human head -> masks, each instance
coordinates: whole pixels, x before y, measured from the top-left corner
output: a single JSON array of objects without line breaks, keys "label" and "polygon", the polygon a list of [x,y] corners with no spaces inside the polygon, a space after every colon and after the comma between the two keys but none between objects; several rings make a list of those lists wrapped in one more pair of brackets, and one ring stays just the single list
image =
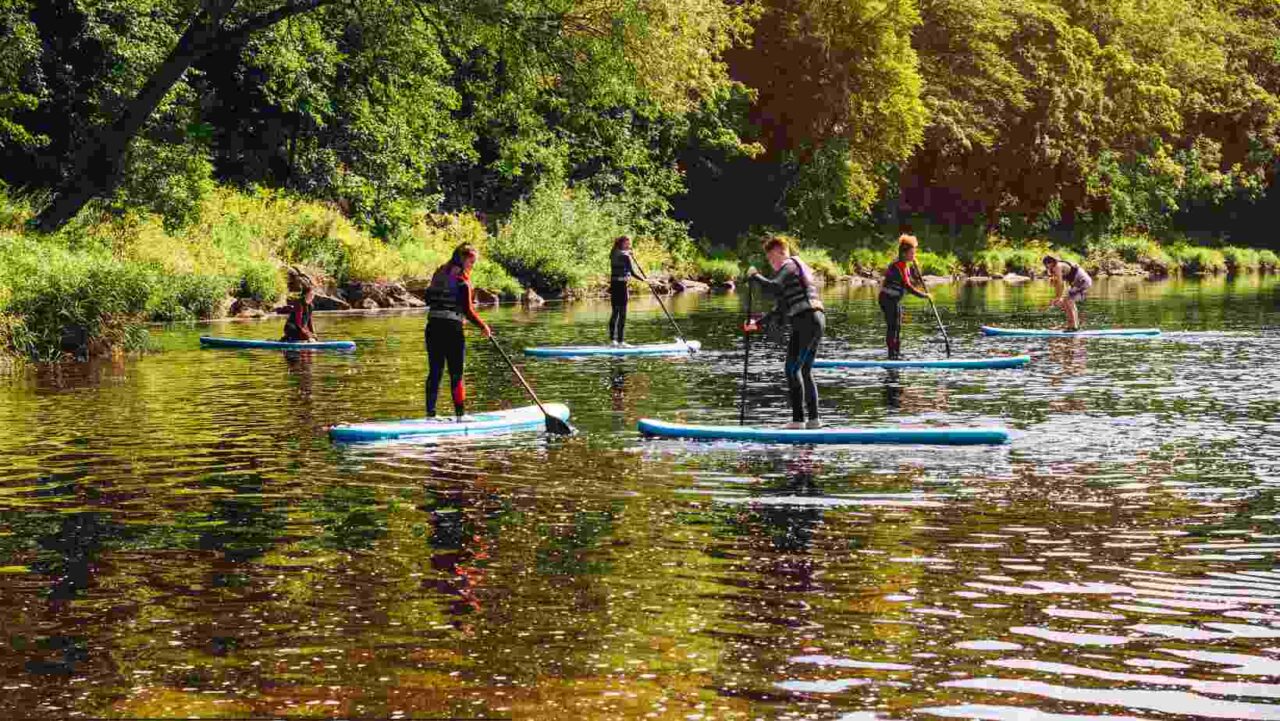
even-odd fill
[{"label": "human head", "polygon": [[614,240],[613,248],[615,251],[620,250],[631,250],[632,241],[630,237],[626,235],[620,235]]},{"label": "human head", "polygon": [[902,234],[899,238],[898,255],[899,259],[909,261],[914,260],[918,245],[918,240],[914,235],[906,234]]},{"label": "human head", "polygon": [[772,268],[776,271],[780,269],[782,265],[792,254],[792,249],[791,244],[786,236],[775,235],[766,240],[763,245],[766,256]]},{"label": "human head", "polygon": [[453,252],[450,263],[460,268],[465,271],[469,271],[478,259],[479,255],[478,249],[473,245],[469,243],[462,243],[457,246]]},{"label": "human head", "polygon": [[310,303],[314,300],[315,294],[315,289],[313,285],[309,283],[304,283],[302,287],[302,292],[303,298],[306,303]]},{"label": "human head", "polygon": [[1042,259],[1043,264],[1047,270],[1052,271],[1059,261],[1057,258],[1051,255],[1045,255]]}]

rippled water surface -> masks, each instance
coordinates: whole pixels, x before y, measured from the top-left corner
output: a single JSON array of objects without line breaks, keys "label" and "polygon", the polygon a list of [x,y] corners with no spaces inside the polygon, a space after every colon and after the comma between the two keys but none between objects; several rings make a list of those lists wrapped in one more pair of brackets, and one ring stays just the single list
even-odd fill
[{"label": "rippled water surface", "polygon": [[[836,425],[1007,425],[1014,441],[998,447],[853,446],[793,447],[644,440],[634,431],[638,417],[736,423],[742,362],[738,297],[676,298],[676,319],[708,349],[694,358],[518,362],[544,398],[569,404],[580,435],[562,440],[535,432],[445,441],[334,446],[324,432],[331,423],[420,416],[424,362],[421,312],[318,317],[323,336],[355,338],[357,352],[306,355],[198,349],[198,334],[268,338],[278,334],[278,320],[157,330],[164,352],[128,361],[42,369],[0,381],[0,715],[7,717],[442,717],[740,719],[1280,719],[1280,508],[1280,293],[1273,278],[1174,283],[1103,280],[1085,307],[1092,326],[1162,326],[1162,339],[980,339],[978,324],[1047,326],[1045,286],[959,286],[939,291],[958,356],[1029,353],[1034,362],[1022,371],[819,371],[825,420]],[[605,336],[605,303],[486,312],[509,346],[598,342]],[[831,290],[824,357],[878,356],[881,327],[872,289]],[[467,375],[473,410],[527,404],[499,357],[473,334]],[[747,416],[760,425],[787,421],[779,349],[754,347]],[[636,300],[628,330],[635,343],[673,336],[656,305]],[[937,354],[926,309],[912,305],[905,343],[914,356]]]}]

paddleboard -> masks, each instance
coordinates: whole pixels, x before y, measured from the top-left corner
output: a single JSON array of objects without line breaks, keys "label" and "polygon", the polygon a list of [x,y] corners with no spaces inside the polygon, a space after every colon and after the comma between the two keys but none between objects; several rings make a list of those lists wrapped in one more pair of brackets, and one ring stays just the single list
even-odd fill
[{"label": "paddleboard", "polygon": [[[451,417],[407,419],[406,420],[335,425],[329,429],[330,438],[340,442],[356,442],[427,436],[439,436],[464,434],[469,435],[500,432],[525,428],[542,427],[545,423],[544,413],[535,405],[525,407],[466,415],[460,422]],[[556,403],[544,403],[547,412],[562,420],[568,421],[570,413],[568,406]]]},{"label": "paddleboard", "polygon": [[641,432],[648,435],[672,438],[726,440],[772,443],[816,444],[937,444],[951,445],[1002,444],[1008,442],[1008,433],[1004,428],[994,427],[960,428],[897,427],[879,428],[850,428],[788,429],[777,427],[749,427],[725,425],[705,425],[674,423],[653,419],[640,419],[638,427]]},{"label": "paddleboard", "polygon": [[659,344],[648,344],[632,346],[580,346],[534,347],[525,348],[524,353],[529,356],[548,357],[624,356],[686,354],[700,350],[702,344],[696,340],[689,340],[682,343],[678,342]]},{"label": "paddleboard", "polygon": [[888,369],[907,368],[956,369],[992,369],[1020,367],[1029,363],[1031,358],[1027,355],[1004,357],[892,360],[828,359],[817,359],[813,365],[817,368],[884,368]]},{"label": "paddleboard", "polygon": [[1024,336],[1047,337],[1092,337],[1133,336],[1161,336],[1161,330],[1157,328],[1119,328],[1073,331],[1038,329],[1022,329],[990,327],[983,325],[980,330],[984,335],[993,336]]},{"label": "paddleboard", "polygon": [[249,339],[229,338],[222,338],[203,336],[199,338],[201,346],[220,348],[246,348],[284,350],[355,350],[356,344],[352,341],[288,342]]}]

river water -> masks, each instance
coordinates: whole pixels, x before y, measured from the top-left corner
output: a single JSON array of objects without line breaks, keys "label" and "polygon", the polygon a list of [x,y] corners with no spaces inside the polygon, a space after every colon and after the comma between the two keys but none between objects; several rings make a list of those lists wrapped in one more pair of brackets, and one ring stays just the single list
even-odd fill
[{"label": "river water", "polygon": [[[567,361],[517,359],[544,399],[570,404],[580,435],[557,439],[538,432],[427,442],[334,446],[324,432],[331,423],[420,416],[424,362],[421,312],[318,317],[322,336],[355,338],[358,351],[290,357],[276,352],[199,350],[199,334],[272,338],[280,321],[218,323],[156,330],[163,352],[123,361],[43,368],[0,379],[0,716],[11,717],[413,717],[743,719],[1280,719],[1280,525],[1280,286],[1273,277],[1182,281],[1101,280],[1085,308],[1091,326],[1162,326],[1161,339],[981,339],[978,325],[1048,326],[1044,284],[951,286],[938,292],[958,356],[1029,353],[1034,362],[1021,371],[818,371],[825,421],[842,425],[1006,425],[1013,442],[995,447],[856,446],[794,447],[645,440],[634,431],[640,417],[736,423],[742,365],[738,296],[673,298],[676,320],[707,349],[694,358]],[[485,311],[510,347],[602,341],[607,303]],[[872,289],[831,289],[824,357],[877,356],[882,330]],[[473,410],[528,404],[495,352],[472,334],[467,381]],[[747,414],[754,424],[787,421],[779,348],[754,344]],[[674,334],[653,302],[636,299],[628,328],[632,342],[669,340]],[[939,356],[927,308],[909,301],[906,352]]]}]

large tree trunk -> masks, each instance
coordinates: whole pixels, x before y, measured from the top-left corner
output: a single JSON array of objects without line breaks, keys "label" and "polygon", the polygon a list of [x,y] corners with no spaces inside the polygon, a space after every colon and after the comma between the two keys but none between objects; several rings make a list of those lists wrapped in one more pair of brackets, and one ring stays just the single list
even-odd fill
[{"label": "large tree trunk", "polygon": [[36,218],[36,228],[50,233],[68,222],[93,198],[108,195],[116,190],[122,179],[124,158],[130,141],[144,126],[155,109],[187,70],[204,55],[217,47],[243,44],[253,32],[272,25],[292,16],[312,10],[334,0],[294,0],[273,11],[249,19],[225,31],[221,23],[240,0],[204,0],[202,7],[173,49],[116,120],[97,137],[88,139],[75,149],[63,163],[63,179],[55,190],[52,202]]}]

